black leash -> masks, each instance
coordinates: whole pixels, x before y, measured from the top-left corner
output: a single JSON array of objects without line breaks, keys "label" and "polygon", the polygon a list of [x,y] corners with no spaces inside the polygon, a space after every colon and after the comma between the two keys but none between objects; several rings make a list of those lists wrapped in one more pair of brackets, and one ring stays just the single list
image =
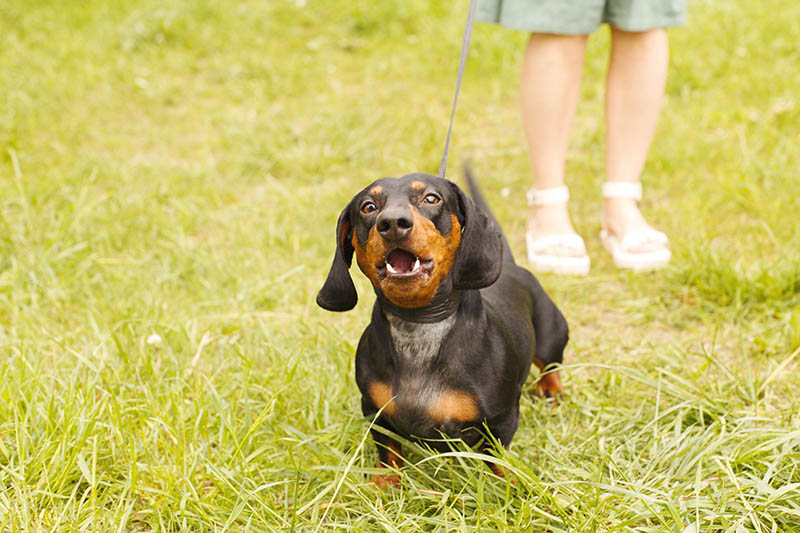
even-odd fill
[{"label": "black leash", "polygon": [[470,3],[464,33],[455,91],[449,126],[438,176],[444,179],[446,168],[450,141],[453,125],[459,91],[461,84],[465,65],[468,54],[470,40],[474,24],[477,4],[477,0],[470,0]]}]

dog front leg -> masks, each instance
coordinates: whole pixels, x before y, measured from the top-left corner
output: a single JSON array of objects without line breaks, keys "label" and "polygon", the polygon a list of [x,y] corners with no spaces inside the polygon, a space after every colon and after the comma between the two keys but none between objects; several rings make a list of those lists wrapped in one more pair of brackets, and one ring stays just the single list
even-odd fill
[{"label": "dog front leg", "polygon": [[[372,431],[373,438],[377,446],[379,455],[378,468],[393,468],[397,469],[403,467],[402,451],[402,447],[400,443],[394,439],[384,434],[377,431]],[[399,474],[393,473],[375,475],[372,480],[379,488],[394,487],[399,487],[401,484],[401,478]]]}]

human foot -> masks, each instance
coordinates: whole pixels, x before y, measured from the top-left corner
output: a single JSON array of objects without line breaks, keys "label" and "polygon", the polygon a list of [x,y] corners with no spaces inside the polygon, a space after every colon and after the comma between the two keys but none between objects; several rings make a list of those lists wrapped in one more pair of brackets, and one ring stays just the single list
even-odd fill
[{"label": "human foot", "polygon": [[665,234],[652,228],[647,224],[638,207],[637,202],[641,197],[641,184],[637,182],[606,182],[603,186],[604,206],[603,229],[600,236],[605,247],[611,254],[618,267],[636,270],[648,270],[663,267],[669,262],[671,255],[669,248],[669,242]]},{"label": "human foot", "polygon": [[526,238],[529,262],[534,270],[579,275],[588,274],[590,263],[583,240],[572,227],[566,207],[569,196],[567,188],[563,186],[555,188],[541,190],[531,189],[528,193],[528,202],[534,208],[526,227]]}]

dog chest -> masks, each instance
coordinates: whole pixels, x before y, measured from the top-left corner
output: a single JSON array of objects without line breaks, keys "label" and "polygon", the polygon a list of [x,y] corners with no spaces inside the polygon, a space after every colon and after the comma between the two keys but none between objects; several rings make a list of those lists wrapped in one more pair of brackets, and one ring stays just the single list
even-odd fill
[{"label": "dog chest", "polygon": [[410,370],[420,369],[426,366],[438,353],[444,340],[454,325],[456,318],[454,314],[441,321],[430,323],[422,323],[407,321],[391,315],[387,316],[390,327],[390,334],[395,352],[402,361],[402,365]]},{"label": "dog chest", "polygon": [[390,325],[390,333],[395,353],[398,358],[391,384],[380,382],[372,384],[369,393],[377,407],[384,406],[384,411],[400,429],[411,435],[426,437],[436,437],[438,430],[450,433],[460,427],[461,423],[478,419],[479,411],[477,400],[465,391],[452,388],[446,383],[440,369],[436,369],[433,362],[440,350],[445,339],[455,325],[455,314],[442,321],[434,323],[418,323],[406,321],[393,316],[387,317]]}]

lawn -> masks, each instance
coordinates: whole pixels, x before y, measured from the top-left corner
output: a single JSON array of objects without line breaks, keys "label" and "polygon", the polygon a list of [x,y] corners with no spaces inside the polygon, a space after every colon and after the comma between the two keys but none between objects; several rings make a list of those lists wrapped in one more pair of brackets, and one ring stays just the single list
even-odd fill
[{"label": "lawn", "polygon": [[[0,11],[0,531],[434,531],[800,531],[800,153],[800,2],[691,1],[688,26],[670,30],[672,54],[666,99],[644,176],[646,217],[672,239],[674,259],[667,270],[637,275],[617,270],[599,243],[603,140],[602,99],[609,30],[592,36],[568,165],[572,220],[589,245],[593,272],[585,278],[538,276],[571,323],[571,337],[561,375],[568,394],[557,408],[534,400],[535,375],[523,394],[519,432],[500,460],[510,472],[506,480],[494,477],[477,454],[457,448],[446,458],[409,445],[400,488],[381,491],[372,484],[377,455],[360,408],[353,367],[355,345],[369,318],[373,295],[364,277],[352,270],[362,299],[353,312],[327,313],[313,303],[333,256],[335,218],[352,195],[377,177],[437,170],[446,131],[467,2],[355,1],[86,0],[79,2],[3,0]],[[529,169],[518,109],[518,71],[525,34],[479,24],[474,36],[455,125],[449,175],[460,182],[459,165],[469,157],[521,263]]]}]

